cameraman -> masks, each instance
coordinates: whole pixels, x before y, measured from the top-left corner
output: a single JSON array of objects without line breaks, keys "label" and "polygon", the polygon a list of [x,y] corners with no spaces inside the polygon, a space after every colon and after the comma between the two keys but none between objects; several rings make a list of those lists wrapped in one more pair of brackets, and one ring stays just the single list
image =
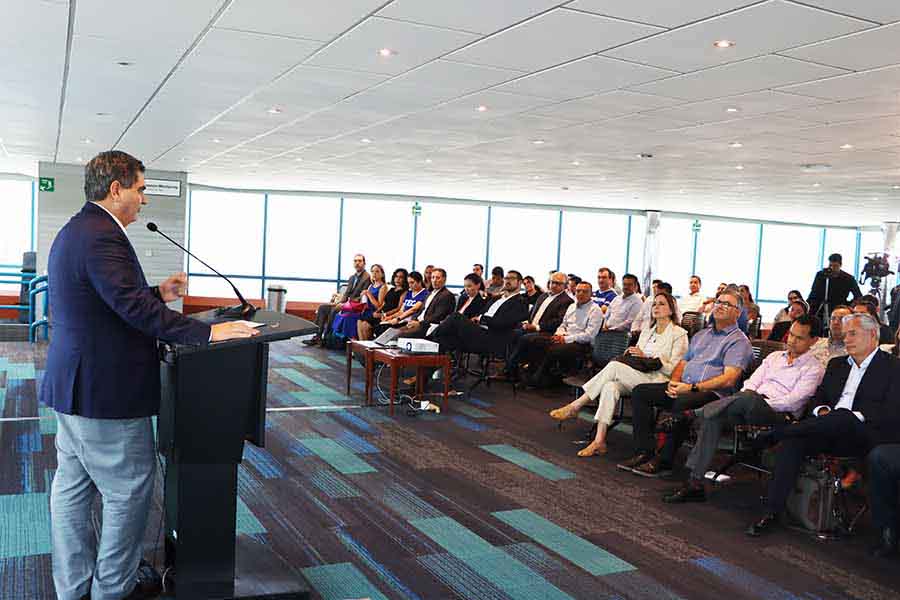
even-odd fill
[{"label": "cameraman", "polygon": [[[852,294],[854,300],[862,295],[857,282],[854,276],[841,270],[842,264],[842,255],[835,253],[828,257],[829,266],[816,274],[807,301],[809,305],[809,314],[817,315],[823,303],[828,305],[828,311],[837,305],[848,304],[847,299],[848,295]],[[827,298],[826,295],[826,280],[827,282]]]}]

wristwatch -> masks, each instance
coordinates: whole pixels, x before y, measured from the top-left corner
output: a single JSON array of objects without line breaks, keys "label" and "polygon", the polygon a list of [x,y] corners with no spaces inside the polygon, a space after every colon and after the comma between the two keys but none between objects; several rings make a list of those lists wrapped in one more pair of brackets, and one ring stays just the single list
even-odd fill
[{"label": "wristwatch", "polygon": [[690,390],[692,393],[696,393],[700,391],[698,386],[696,383],[692,383],[691,386]]}]

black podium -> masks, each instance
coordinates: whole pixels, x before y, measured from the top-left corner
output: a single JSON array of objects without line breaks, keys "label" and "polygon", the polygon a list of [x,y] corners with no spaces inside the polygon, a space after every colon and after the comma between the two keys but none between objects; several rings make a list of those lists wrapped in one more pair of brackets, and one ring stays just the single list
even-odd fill
[{"label": "black podium", "polygon": [[[245,440],[263,448],[265,444],[265,415],[269,343],[315,332],[316,324],[290,315],[260,310],[252,317],[252,321],[265,323],[258,336],[200,346],[165,346],[161,361],[162,394],[158,424],[158,447],[165,460],[164,504],[165,514],[165,566],[174,576],[174,598],[211,600],[241,598],[308,599],[308,587],[296,571],[273,556],[270,560],[261,559],[253,547],[242,550],[254,565],[248,569],[243,568],[236,547],[237,465],[241,462]],[[190,316],[208,323],[221,322],[214,310]]]}]

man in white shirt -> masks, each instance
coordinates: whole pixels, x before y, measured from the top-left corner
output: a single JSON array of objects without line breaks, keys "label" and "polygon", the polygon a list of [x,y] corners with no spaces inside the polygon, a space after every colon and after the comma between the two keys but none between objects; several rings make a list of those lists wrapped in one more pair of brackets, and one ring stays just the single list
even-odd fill
[{"label": "man in white shirt", "polygon": [[853,312],[847,305],[840,305],[832,309],[828,333],[828,336],[820,337],[810,351],[820,362],[826,368],[831,359],[840,356],[847,356],[847,351],[844,342],[844,337],[842,327],[842,319]]},{"label": "man in white shirt", "polygon": [[549,290],[538,297],[528,319],[522,323],[521,329],[513,330],[513,340],[509,343],[513,349],[507,361],[505,379],[516,380],[518,376],[518,369],[520,362],[530,343],[531,337],[551,337],[565,318],[566,310],[573,301],[566,292],[567,280],[566,274],[559,272],[553,272],[549,281]]},{"label": "man in white shirt", "polygon": [[692,275],[689,281],[689,287],[690,293],[678,299],[679,307],[682,313],[687,312],[701,312],[705,298],[701,295],[701,287],[702,283],[700,277],[696,275]]},{"label": "man in white shirt", "polygon": [[576,300],[568,308],[562,322],[551,338],[532,338],[525,351],[530,360],[528,383],[537,387],[544,387],[551,384],[570,369],[577,359],[590,351],[592,341],[599,330],[602,319],[602,311],[592,300],[592,287],[590,283],[583,281],[576,286]]},{"label": "man in white shirt", "polygon": [[837,357],[831,360],[811,402],[813,406],[812,416],[795,424],[774,427],[773,431],[759,438],[759,446],[782,442],[767,497],[765,515],[747,530],[747,535],[758,536],[775,528],[806,457],[821,454],[864,457],[875,445],[900,441],[900,359],[878,349],[879,323],[868,314],[852,314],[843,318],[842,325],[848,357]]},{"label": "man in white shirt", "polygon": [[622,279],[622,294],[616,297],[609,306],[602,329],[618,331],[630,331],[631,325],[640,312],[643,303],[640,295],[636,294],[637,286],[637,278],[632,274],[625,274]]}]

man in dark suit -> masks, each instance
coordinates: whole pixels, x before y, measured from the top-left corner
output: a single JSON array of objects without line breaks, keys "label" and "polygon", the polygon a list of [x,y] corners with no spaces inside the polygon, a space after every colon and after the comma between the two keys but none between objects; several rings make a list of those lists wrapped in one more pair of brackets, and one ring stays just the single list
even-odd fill
[{"label": "man in dark suit", "polygon": [[[819,311],[823,305],[827,305],[827,311],[832,310],[835,306],[848,303],[847,296],[852,294],[852,300],[856,299],[862,295],[854,276],[842,270],[842,255],[835,253],[829,256],[829,266],[816,274],[807,301],[809,308],[809,314],[819,317],[822,322],[826,322],[829,313],[820,316]],[[826,297],[826,283],[827,282],[828,292]]]},{"label": "man in dark suit", "polygon": [[778,426],[760,439],[760,446],[781,442],[773,477],[769,486],[765,515],[747,530],[748,535],[757,536],[776,527],[806,457],[823,453],[864,458],[875,445],[900,441],[900,360],[878,349],[879,323],[868,314],[855,313],[844,317],[842,324],[848,357],[837,357],[829,361],[823,379],[812,400],[812,417],[790,425]]},{"label": "man in dark suit", "polygon": [[[512,380],[518,379],[519,364],[530,354],[533,345],[543,348],[547,345],[546,340],[552,337],[561,324],[568,308],[574,299],[566,293],[567,277],[563,272],[554,272],[551,276],[549,282],[549,290],[539,295],[527,320],[522,325],[521,329],[514,329],[510,344],[513,349],[507,361],[505,376]],[[540,343],[534,344],[539,339]]]},{"label": "man in dark suit", "polygon": [[512,339],[512,332],[528,315],[528,303],[520,293],[522,276],[517,270],[508,270],[504,276],[502,293],[491,298],[485,306],[484,312],[474,319],[467,319],[458,313],[442,322],[430,337],[439,343],[442,352],[460,350],[466,352],[503,354]]},{"label": "man in dark suit", "polygon": [[867,459],[869,470],[869,494],[872,511],[872,520],[879,533],[877,544],[871,550],[872,555],[879,558],[894,556],[898,553],[898,527],[900,527],[900,516],[898,516],[898,507],[900,500],[898,493],[898,484],[900,484],[900,443],[880,444],[869,453]]},{"label": "man in dark suit", "polygon": [[431,278],[432,290],[426,299],[421,312],[406,325],[398,337],[415,338],[425,338],[431,325],[437,325],[454,312],[455,300],[454,294],[445,287],[446,281],[446,271],[439,267],[432,267]]},{"label": "man in dark suit", "polygon": [[[50,250],[48,264],[53,328],[39,400],[56,411],[58,430],[56,440],[58,464],[51,491],[52,555],[54,582],[59,599],[155,597],[159,590],[158,576],[141,558],[142,542],[154,485],[156,462],[151,417],[159,412],[160,376],[156,339],[188,344],[204,344],[213,341],[257,335],[254,329],[234,322],[211,326],[187,318],[164,305],[182,295],[187,277],[182,272],[150,288],[125,230],[144,206],[144,164],[124,152],[108,151],[93,158],[85,168],[86,205],[58,232]],[[92,527],[91,507],[98,490],[104,507],[99,546]]]},{"label": "man in dark suit", "polygon": [[316,323],[319,328],[318,333],[312,338],[302,342],[307,345],[325,345],[324,335],[330,327],[334,318],[341,310],[341,306],[349,300],[359,300],[371,283],[370,275],[366,270],[366,258],[361,254],[355,254],[354,259],[354,273],[349,277],[342,293],[337,293],[332,296],[331,302],[318,306],[316,314]]}]

